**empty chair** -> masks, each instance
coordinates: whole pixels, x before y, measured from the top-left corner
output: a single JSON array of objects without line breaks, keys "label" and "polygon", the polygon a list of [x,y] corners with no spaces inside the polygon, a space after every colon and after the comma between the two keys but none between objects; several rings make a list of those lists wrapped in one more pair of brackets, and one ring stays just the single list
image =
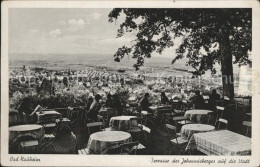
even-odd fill
[{"label": "empty chair", "polygon": [[55,128],[56,127],[56,123],[46,123],[48,124],[43,124],[43,127],[46,128]]},{"label": "empty chair", "polygon": [[216,121],[220,118],[222,118],[223,114],[225,108],[221,106],[216,106],[217,110],[217,114]]},{"label": "empty chair", "polygon": [[228,121],[226,119],[220,118],[216,121],[215,127],[218,131],[219,129],[221,124],[225,124],[224,125],[225,128],[223,129],[227,129],[228,125]]},{"label": "empty chair", "polygon": [[248,118],[249,116],[249,120],[252,121],[252,113],[251,112],[249,113],[245,113]]},{"label": "empty chair", "polygon": [[[109,126],[110,114],[109,114],[109,111],[106,112],[102,112],[102,114],[100,116],[102,116],[103,119],[103,122],[105,127],[108,127]],[[99,115],[98,115],[99,116]],[[99,119],[99,118],[98,118]]]},{"label": "empty chair", "polygon": [[106,125],[104,118],[102,117],[104,116],[98,115],[97,114],[97,119],[98,121],[103,123],[104,130],[107,131],[114,131],[115,129],[111,127],[107,127],[107,129],[105,125]]},{"label": "empty chair", "polygon": [[55,138],[55,135],[53,134],[44,134],[43,138]]},{"label": "empty chair", "polygon": [[24,153],[26,148],[31,147],[36,147],[36,153],[38,153],[38,147],[39,143],[38,140],[32,140],[30,141],[26,141],[20,142],[20,146],[22,149],[22,153]]},{"label": "empty chair", "polygon": [[251,99],[244,99],[243,103],[244,103],[245,106],[247,106],[251,104]]},{"label": "empty chair", "polygon": [[181,115],[185,114],[184,113],[184,110],[182,109],[184,109],[182,105],[182,102],[178,100],[173,100],[172,103],[172,108],[173,108],[175,113]]},{"label": "empty chair", "polygon": [[56,131],[57,124],[55,123],[45,123],[47,124],[42,124],[42,126],[43,126],[46,133],[53,133],[51,132]]},{"label": "empty chair", "polygon": [[207,119],[207,124],[211,125],[215,125],[213,124],[217,121],[215,121],[215,117],[214,112],[209,112],[206,117]]},{"label": "empty chair", "polygon": [[79,124],[81,119],[83,116],[81,112],[80,113],[81,108],[80,107],[78,108],[68,107],[67,112],[67,118],[71,120],[71,124]]},{"label": "empty chair", "polygon": [[251,132],[251,122],[247,121],[243,121],[243,126],[247,127],[246,128],[246,136],[250,136],[249,132]]},{"label": "empty chair", "polygon": [[148,120],[155,128],[156,128],[155,124],[153,120],[153,114],[146,111],[141,111],[140,116],[141,114],[142,123],[143,121],[145,126],[146,125]]},{"label": "empty chair", "polygon": [[75,152],[77,150],[78,146],[77,138],[75,134],[72,132],[71,133],[71,140],[74,146]]},{"label": "empty chair", "polygon": [[83,122],[85,124],[88,120],[86,112],[86,107],[82,106],[79,106],[79,111],[78,109],[79,112],[78,117],[78,121],[79,123]]},{"label": "empty chair", "polygon": [[[142,124],[139,118],[130,118],[129,130],[128,130],[130,133],[135,132],[141,132],[142,130]],[[137,123],[140,122],[141,123],[141,127],[140,124]]]},{"label": "empty chair", "polygon": [[174,113],[174,109],[170,106],[167,106],[163,107],[157,109],[158,113],[160,118],[161,116],[161,121],[159,122],[165,122],[167,119],[167,122],[169,118],[170,119],[175,115],[177,114]]},{"label": "empty chair", "polygon": [[251,109],[252,105],[252,100],[250,99],[244,99],[243,102],[243,111],[244,113],[249,112],[253,109]]},{"label": "empty chair", "polygon": [[120,145],[121,155],[128,155],[132,154],[136,155],[137,150],[138,148],[139,142],[137,141],[135,142],[131,142],[123,144]]},{"label": "empty chair", "polygon": [[137,146],[133,146],[137,148],[134,148],[138,150],[136,151],[146,149],[146,147],[140,143],[139,142]]},{"label": "empty chair", "polygon": [[181,153],[185,154],[185,149],[188,143],[188,140],[181,137],[178,137],[177,132],[177,128],[175,126],[168,124],[166,124],[166,127],[168,136],[170,139],[171,144],[174,144],[172,145],[177,147],[172,147],[169,153],[170,155],[175,148],[178,149],[180,155]]},{"label": "empty chair", "polygon": [[66,115],[67,115],[67,118],[71,119],[72,117],[73,108],[72,107],[68,107]]},{"label": "empty chair", "polygon": [[78,154],[81,155],[88,155],[89,153],[88,148],[83,148],[85,149],[78,150]]},{"label": "empty chair", "polygon": [[240,111],[242,102],[243,102],[243,98],[240,98],[236,97],[234,98],[233,99],[233,100],[236,105],[236,110],[239,111]]},{"label": "empty chair", "polygon": [[173,112],[168,113],[164,113],[162,114],[162,118],[161,122],[168,123],[170,123],[171,120],[175,115],[176,117],[176,113],[172,111]]},{"label": "empty chair", "polygon": [[189,120],[188,117],[184,116],[178,116],[176,117],[175,117],[172,119],[175,123],[176,127],[177,125],[178,124],[184,125],[187,124],[191,123],[193,122]]},{"label": "empty chair", "polygon": [[39,141],[35,138],[31,136],[27,136],[19,138],[20,142],[19,147],[20,147],[20,151],[23,153],[25,153],[25,150],[31,148],[33,148],[34,152],[37,153],[38,153],[39,145]]},{"label": "empty chair", "polygon": [[64,132],[62,133],[67,132],[71,132],[71,128],[70,124],[71,120],[67,118],[59,118],[61,119],[56,119],[56,124],[57,128],[56,128],[58,132]]},{"label": "empty chair", "polygon": [[187,100],[182,100],[181,103],[181,110],[183,114],[188,110],[192,109],[191,108],[191,107]]},{"label": "empty chair", "polygon": [[131,135],[133,137],[139,140],[141,139],[142,133],[142,123],[140,124],[137,123],[140,122],[141,122],[139,118],[130,118],[129,130],[128,131]]},{"label": "empty chair", "polygon": [[244,112],[244,107],[243,100],[241,103],[240,101],[236,103],[236,110],[240,112]]},{"label": "empty chair", "polygon": [[57,124],[55,123],[45,123],[47,124],[43,124],[41,125],[45,128],[43,129],[48,132],[51,131],[55,130]]},{"label": "empty chair", "polygon": [[92,123],[88,123],[87,125],[89,136],[91,133],[90,132],[90,128],[96,128],[94,127],[99,128],[99,131],[101,131],[103,126],[103,123],[101,122],[94,122]]},{"label": "empty chair", "polygon": [[97,115],[97,118],[98,122],[102,122],[103,124],[104,126],[105,124],[103,116],[99,115]]},{"label": "empty chair", "polygon": [[55,135],[53,134],[44,134],[44,135],[41,140],[40,143],[41,141],[41,146],[39,147],[41,147],[40,151],[42,154],[43,150],[44,150],[48,147],[50,147],[54,149],[55,152],[57,150],[55,145],[53,143],[55,139]]}]

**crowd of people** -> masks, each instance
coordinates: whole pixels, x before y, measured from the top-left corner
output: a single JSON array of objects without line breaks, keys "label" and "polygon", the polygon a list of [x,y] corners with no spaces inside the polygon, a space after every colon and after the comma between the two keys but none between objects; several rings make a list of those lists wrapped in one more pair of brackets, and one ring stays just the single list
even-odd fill
[{"label": "crowd of people", "polygon": [[[104,103],[102,100],[102,96],[98,94],[96,94],[94,98],[90,97],[87,105],[86,112],[87,118],[92,121],[92,120],[96,121],[100,110],[102,106],[108,108],[112,108],[116,111],[116,115],[122,115],[123,113],[123,109],[121,104],[120,97],[116,94],[111,95],[111,93],[108,93],[106,97],[106,101]],[[220,98],[220,94],[217,93],[215,89],[213,89],[212,92],[209,97],[208,102],[206,107],[205,104],[205,100],[201,94],[199,90],[196,91],[194,96],[189,99],[189,101],[191,105],[190,107],[194,109],[205,109],[207,108],[213,111],[216,111],[216,107],[217,105],[216,101],[221,99]],[[146,111],[150,113],[154,113],[150,107],[155,104],[151,103],[149,99],[150,95],[149,93],[145,93],[142,98],[138,101],[137,102],[138,106],[141,107],[141,111]],[[160,97],[160,104],[165,105],[170,105],[172,99],[170,99],[166,96],[165,92],[161,92]]]}]

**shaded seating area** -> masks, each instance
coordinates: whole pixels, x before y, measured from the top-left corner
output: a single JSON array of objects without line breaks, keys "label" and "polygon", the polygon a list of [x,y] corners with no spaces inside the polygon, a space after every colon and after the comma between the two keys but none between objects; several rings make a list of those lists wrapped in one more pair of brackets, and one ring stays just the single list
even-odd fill
[{"label": "shaded seating area", "polygon": [[[245,141],[250,141],[251,133],[251,116],[246,112],[237,110],[236,103],[232,101],[226,102],[223,100],[217,104],[215,112],[208,108],[200,109],[195,109],[191,107],[191,101],[175,100],[165,105],[159,104],[155,104],[150,107],[152,112],[141,110],[137,112],[135,109],[129,110],[122,115],[117,115],[116,109],[103,107],[98,110],[97,119],[94,120],[87,117],[87,111],[84,106],[73,107],[36,110],[34,113],[36,119],[34,123],[29,123],[25,121],[27,119],[20,119],[18,114],[14,114],[10,117],[12,120],[10,125],[9,132],[11,137],[9,142],[12,146],[9,153],[26,153],[49,154],[76,154],[83,155],[98,154],[121,155],[209,155],[213,154],[224,155],[236,155],[241,153],[234,153],[230,150],[231,153],[214,153],[215,149],[209,152],[197,140],[200,134],[209,133],[214,135],[226,130],[230,132],[244,136],[245,138],[238,136]],[[243,154],[249,154],[250,150],[241,148]],[[33,137],[25,139],[28,135]]]}]

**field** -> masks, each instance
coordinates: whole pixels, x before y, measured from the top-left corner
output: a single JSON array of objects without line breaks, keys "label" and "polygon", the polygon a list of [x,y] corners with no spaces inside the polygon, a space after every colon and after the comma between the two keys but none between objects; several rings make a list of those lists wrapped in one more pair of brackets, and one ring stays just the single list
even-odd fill
[{"label": "field", "polygon": [[[155,56],[151,58],[147,58],[144,65],[139,71],[135,71],[135,68],[132,66],[136,63],[136,59],[130,57],[126,57],[120,62],[115,62],[112,54],[57,54],[29,54],[9,54],[9,67],[22,67],[23,65],[33,67],[39,67],[44,68],[48,70],[65,70],[70,68],[72,70],[90,70],[105,69],[113,73],[119,69],[124,69],[127,74],[135,75],[142,74],[147,74],[147,76],[155,77],[158,76],[165,76],[167,77],[171,76],[175,76],[180,78],[184,76],[190,78],[191,74],[187,70],[193,70],[193,68],[186,65],[186,59],[182,59],[177,61],[173,64],[171,64],[172,58],[168,57],[160,56]],[[237,65],[233,65],[233,69],[234,75],[238,77],[239,73],[239,69]],[[202,76],[207,80],[212,77],[210,71]],[[220,66],[217,64],[217,74],[214,76],[218,77],[221,76]]]},{"label": "field", "polygon": [[[126,57],[119,63],[114,61],[113,55],[109,54],[77,54],[73,55],[69,54],[30,54],[9,54],[9,64],[11,67],[16,66],[20,67],[24,65],[34,67],[43,67],[48,69],[57,70],[62,70],[70,68],[76,70],[80,70],[99,67],[109,70],[125,69],[127,71],[135,72],[133,65],[137,60],[130,57]],[[156,73],[160,73],[162,72],[170,74],[178,75],[182,75],[192,68],[185,65],[186,61],[185,59],[177,61],[173,65],[171,64],[172,58],[166,57],[162,56],[158,56],[146,59],[144,66],[141,68],[140,72]]]}]

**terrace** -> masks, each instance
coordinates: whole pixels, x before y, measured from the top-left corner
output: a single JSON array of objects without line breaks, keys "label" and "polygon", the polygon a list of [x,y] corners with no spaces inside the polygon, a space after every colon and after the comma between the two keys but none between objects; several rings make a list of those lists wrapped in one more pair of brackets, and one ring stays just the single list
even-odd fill
[{"label": "terrace", "polygon": [[[251,154],[251,99],[239,97],[232,100],[225,98],[216,101],[216,110],[211,109],[208,102],[208,96],[204,94],[204,103],[203,108],[194,108],[189,97],[181,99],[183,93],[192,92],[192,90],[182,92],[175,88],[178,92],[166,92],[170,101],[165,104],[160,103],[160,94],[141,86],[130,90],[127,86],[123,88],[116,86],[109,87],[95,88],[96,93],[103,91],[102,107],[98,111],[98,120],[91,120],[87,115],[88,109],[84,104],[88,104],[88,95],[90,98],[90,93],[89,88],[80,91],[76,88],[72,88],[68,91],[62,92],[62,96],[58,94],[47,96],[43,99],[31,99],[40,97],[37,95],[29,97],[22,94],[18,95],[20,100],[27,97],[26,101],[35,109],[27,113],[19,113],[15,111],[10,111],[9,121],[10,125],[9,132],[9,153],[26,153],[49,154],[109,154],[113,155],[122,153],[122,148],[126,143],[136,144],[137,147],[132,146],[131,149],[136,148],[136,152],[129,152],[129,154],[146,155],[223,155],[230,155]],[[207,133],[211,133],[216,136],[229,137],[235,136],[248,143],[235,143],[241,150],[235,151],[223,144],[230,141],[223,141],[217,146],[229,150],[226,152],[217,152],[212,147],[210,151],[205,150],[201,147],[198,139],[202,138],[210,143],[215,142],[202,135]],[[118,114],[116,108],[106,107],[107,95],[108,92],[113,92],[121,97],[122,113]],[[150,112],[143,110],[138,104],[145,92],[149,92],[151,96],[149,99],[152,105],[149,107]],[[165,87],[164,83],[157,83],[155,87]],[[91,127],[92,121],[96,127]],[[64,106],[53,107],[62,104]],[[188,94],[192,97],[194,94]]]}]

